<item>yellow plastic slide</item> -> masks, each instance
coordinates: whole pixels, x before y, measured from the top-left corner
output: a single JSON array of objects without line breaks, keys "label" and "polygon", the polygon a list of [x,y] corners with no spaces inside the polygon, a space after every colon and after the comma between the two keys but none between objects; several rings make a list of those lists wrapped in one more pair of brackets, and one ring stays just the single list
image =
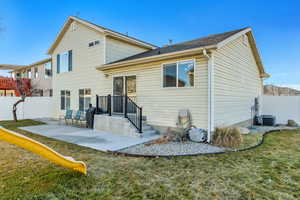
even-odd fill
[{"label": "yellow plastic slide", "polygon": [[16,145],[30,151],[35,153],[46,159],[47,159],[52,162],[63,167],[72,169],[73,170],[78,171],[86,175],[87,173],[87,169],[85,163],[81,161],[76,161],[71,157],[67,157],[60,154],[55,151],[47,146],[39,142],[20,134],[9,130],[4,128],[0,126],[0,140]]}]

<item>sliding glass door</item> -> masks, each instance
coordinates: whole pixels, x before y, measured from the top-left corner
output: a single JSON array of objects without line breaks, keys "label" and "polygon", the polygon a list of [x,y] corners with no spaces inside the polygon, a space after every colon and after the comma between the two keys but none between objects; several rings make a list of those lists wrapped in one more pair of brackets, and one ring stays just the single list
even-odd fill
[{"label": "sliding glass door", "polygon": [[[113,105],[113,112],[116,113],[123,113],[124,111],[124,96],[128,95],[127,96],[134,101],[136,100],[136,76],[121,76],[117,77],[114,77],[113,80],[113,97],[112,101]],[[128,112],[131,112],[131,110],[128,110]]]}]

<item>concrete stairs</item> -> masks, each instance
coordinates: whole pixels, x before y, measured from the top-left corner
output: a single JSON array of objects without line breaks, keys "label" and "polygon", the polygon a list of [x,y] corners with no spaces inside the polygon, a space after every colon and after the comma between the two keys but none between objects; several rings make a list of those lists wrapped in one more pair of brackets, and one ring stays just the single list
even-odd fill
[{"label": "concrete stairs", "polygon": [[106,132],[119,134],[131,136],[142,137],[148,137],[157,134],[157,131],[150,125],[145,121],[143,121],[142,126],[142,133],[139,133],[137,129],[136,129],[134,125],[132,125],[130,121],[122,116],[114,115],[115,116],[101,115],[95,115],[94,124],[94,129],[100,131],[104,131]]},{"label": "concrete stairs", "polygon": [[127,131],[125,132],[130,133],[128,134],[132,136],[147,137],[152,136],[157,134],[157,131],[150,125],[146,123],[148,122],[144,121],[143,120],[142,127],[142,133],[139,133],[137,129],[131,124],[132,123],[128,121],[127,124]]}]

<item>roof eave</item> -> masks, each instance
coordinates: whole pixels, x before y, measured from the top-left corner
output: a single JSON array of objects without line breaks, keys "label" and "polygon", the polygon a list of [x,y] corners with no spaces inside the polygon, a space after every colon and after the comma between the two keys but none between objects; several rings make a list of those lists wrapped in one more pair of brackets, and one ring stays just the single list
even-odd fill
[{"label": "roof eave", "polygon": [[185,56],[192,55],[199,53],[200,54],[202,49],[215,49],[217,48],[216,45],[209,45],[211,46],[207,46],[196,48],[180,51],[164,54],[157,55],[144,58],[140,58],[132,60],[119,62],[110,64],[106,64],[96,67],[96,69],[102,71],[121,67],[125,67],[131,65],[146,63],[156,61],[173,58],[181,56]]},{"label": "roof eave", "polygon": [[66,31],[67,27],[74,21],[76,21],[84,25],[102,33],[107,34],[112,36],[117,37],[122,40],[126,41],[130,43],[133,43],[142,47],[151,49],[158,48],[154,45],[152,45],[148,43],[142,42],[138,40],[124,36],[121,34],[117,34],[119,33],[103,28],[102,28],[86,21],[80,19],[73,16],[70,16],[65,23],[57,35],[55,40],[47,52],[48,55],[51,55],[63,36]]},{"label": "roof eave", "polygon": [[51,61],[51,58],[46,58],[48,59],[44,59],[36,62],[29,65],[24,65],[18,68],[12,70],[11,72],[15,72],[24,70],[32,67],[36,65],[40,65]]},{"label": "roof eave", "polygon": [[122,35],[109,30],[105,30],[104,32],[110,36],[115,37],[121,40],[131,43],[133,43],[140,46],[144,48],[153,49],[157,48],[157,46],[152,45],[138,41],[139,40],[135,40]]},{"label": "roof eave", "polygon": [[245,29],[222,41],[223,42],[218,43],[217,47],[220,48],[225,45],[229,42],[232,41],[245,34],[249,37],[249,41],[250,41],[251,48],[253,52],[255,59],[260,71],[260,74],[261,78],[269,78],[270,76],[270,75],[266,73],[263,65],[259,51],[257,48],[257,47],[254,36],[252,32],[252,30],[249,26],[249,28],[245,28]]}]

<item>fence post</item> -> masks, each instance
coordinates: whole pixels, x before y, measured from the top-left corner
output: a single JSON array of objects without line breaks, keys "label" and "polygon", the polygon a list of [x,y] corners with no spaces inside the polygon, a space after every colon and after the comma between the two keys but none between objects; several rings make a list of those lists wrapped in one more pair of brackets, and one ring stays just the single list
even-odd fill
[{"label": "fence post", "polygon": [[108,101],[107,108],[109,116],[111,116],[112,115],[111,110],[111,96],[109,93],[108,97]]}]

